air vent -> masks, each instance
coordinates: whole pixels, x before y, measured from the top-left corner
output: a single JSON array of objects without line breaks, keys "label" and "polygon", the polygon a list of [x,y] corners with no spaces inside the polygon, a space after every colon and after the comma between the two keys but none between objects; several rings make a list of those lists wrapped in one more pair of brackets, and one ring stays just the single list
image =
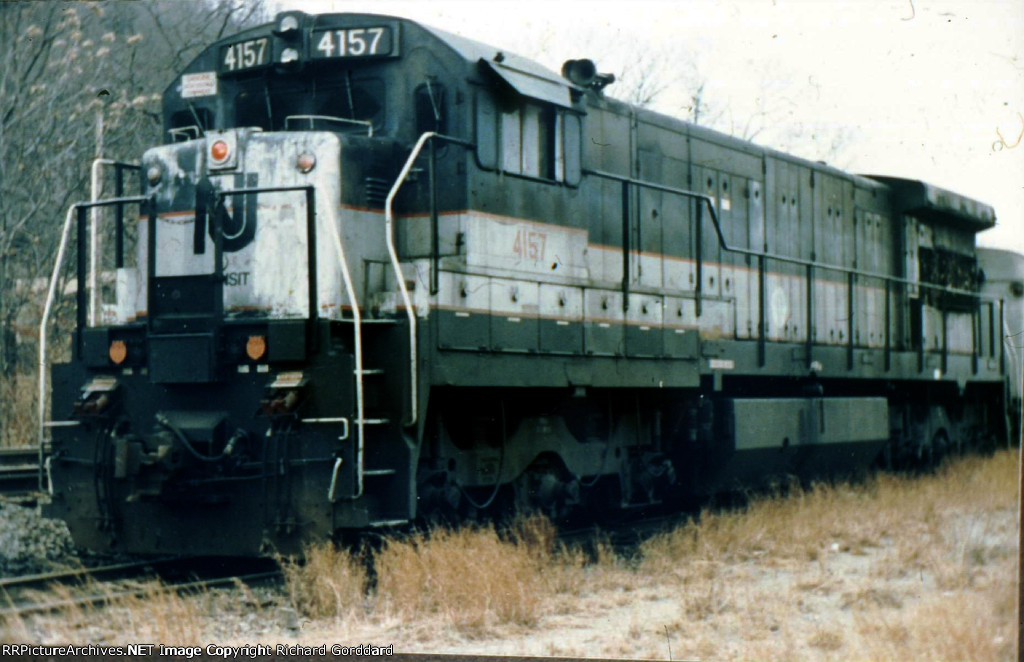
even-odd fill
[{"label": "air vent", "polygon": [[366,199],[368,206],[383,208],[390,189],[389,181],[379,178],[367,176],[364,181]]}]

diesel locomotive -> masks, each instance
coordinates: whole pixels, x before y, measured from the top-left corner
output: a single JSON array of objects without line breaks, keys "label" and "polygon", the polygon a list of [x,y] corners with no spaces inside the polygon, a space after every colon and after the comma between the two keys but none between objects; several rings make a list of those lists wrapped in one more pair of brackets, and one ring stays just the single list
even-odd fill
[{"label": "diesel locomotive", "polygon": [[[116,195],[70,208],[41,335],[42,384],[40,434],[52,496],[48,514],[66,520],[76,544],[89,549],[164,554],[251,554],[298,551],[305,542],[430,519],[534,508],[558,519],[575,513],[637,515],[780,476],[810,477],[857,470],[877,461],[896,466],[926,465],[944,454],[1005,439],[1009,428],[1003,299],[982,294],[975,235],[996,223],[992,207],[921,181],[855,176],[623,103],[604,94],[614,79],[587,60],[569,60],[559,74],[510,53],[399,17],[291,13],[208,46],[163,93],[164,143],[145,152],[138,163],[96,162],[116,174]],[[46,326],[64,256],[77,264],[71,360],[48,368]],[[127,185],[137,173],[138,195],[126,195]]]}]

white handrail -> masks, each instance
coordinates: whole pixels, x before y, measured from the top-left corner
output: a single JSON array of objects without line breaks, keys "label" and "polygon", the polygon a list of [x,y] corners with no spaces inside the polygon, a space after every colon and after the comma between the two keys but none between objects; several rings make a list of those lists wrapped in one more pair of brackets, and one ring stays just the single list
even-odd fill
[{"label": "white handrail", "polygon": [[[73,204],[69,207],[63,228],[57,256],[51,276],[39,329],[38,358],[39,380],[38,403],[39,457],[40,467],[43,463],[46,427],[47,360],[47,327],[55,295],[60,273],[65,257],[66,250],[75,211],[80,207],[88,205],[93,206],[98,201],[94,200],[89,203],[78,202]],[[102,202],[110,204],[143,202],[147,198],[135,196],[124,198],[113,198]],[[76,288],[84,287],[84,283],[76,283]]]},{"label": "white handrail", "polygon": [[38,356],[39,382],[38,402],[39,458],[40,467],[43,464],[46,426],[46,410],[47,376],[47,335],[46,330],[60,272],[64,259],[71,226],[78,204],[74,204],[69,207],[64,225],[56,259],[51,277],[39,330]]},{"label": "white handrail", "polygon": [[410,172],[424,145],[431,139],[439,135],[437,132],[425,132],[419,138],[385,200],[385,233],[390,260],[406,310],[409,327],[410,361],[410,396],[411,404],[410,417],[405,424],[410,426],[416,424],[418,413],[418,374],[416,313],[400,266],[394,242],[393,211],[393,202],[398,191]]},{"label": "white handrail", "polygon": [[[357,489],[353,499],[359,499],[363,494],[363,469],[365,425],[363,369],[363,357],[361,335],[361,313],[347,262],[339,229],[336,223],[330,222],[332,238],[336,250],[347,296],[351,305],[354,327],[354,354],[356,385],[356,396],[357,464]],[[338,457],[334,465],[328,496],[329,501],[333,503],[336,499],[336,488],[338,475],[343,461]]]}]

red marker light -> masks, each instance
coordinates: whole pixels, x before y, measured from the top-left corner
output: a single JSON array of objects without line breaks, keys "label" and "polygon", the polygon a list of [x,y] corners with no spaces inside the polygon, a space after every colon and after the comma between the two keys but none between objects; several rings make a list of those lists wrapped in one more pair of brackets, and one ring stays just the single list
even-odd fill
[{"label": "red marker light", "polygon": [[210,148],[210,154],[212,159],[216,162],[223,162],[229,157],[229,146],[224,140],[218,140],[212,144]]},{"label": "red marker light", "polygon": [[304,174],[309,172],[316,166],[316,160],[314,154],[306,152],[298,156],[296,162],[296,166],[299,171]]}]

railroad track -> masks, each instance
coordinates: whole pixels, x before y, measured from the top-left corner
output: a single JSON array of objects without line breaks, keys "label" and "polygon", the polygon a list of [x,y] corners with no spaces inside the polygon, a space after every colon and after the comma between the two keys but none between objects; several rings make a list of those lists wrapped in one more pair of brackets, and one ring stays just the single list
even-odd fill
[{"label": "railroad track", "polygon": [[1,448],[0,453],[0,495],[9,496],[24,496],[39,491],[39,448]]},{"label": "railroad track", "polygon": [[162,593],[186,593],[243,583],[250,585],[280,580],[282,570],[271,559],[221,559],[165,558],[9,578],[0,580],[0,604],[7,604],[6,608],[0,609],[0,619],[52,612],[68,608],[100,605],[131,597],[142,597]]}]

